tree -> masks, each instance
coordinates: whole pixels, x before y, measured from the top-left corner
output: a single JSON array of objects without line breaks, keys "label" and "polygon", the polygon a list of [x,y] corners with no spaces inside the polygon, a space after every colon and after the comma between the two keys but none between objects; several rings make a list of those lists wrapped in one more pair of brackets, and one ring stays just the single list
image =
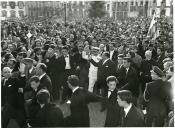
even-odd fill
[{"label": "tree", "polygon": [[106,13],[105,6],[105,2],[101,1],[94,1],[90,3],[89,13],[89,17],[92,18],[100,18],[104,17]]}]

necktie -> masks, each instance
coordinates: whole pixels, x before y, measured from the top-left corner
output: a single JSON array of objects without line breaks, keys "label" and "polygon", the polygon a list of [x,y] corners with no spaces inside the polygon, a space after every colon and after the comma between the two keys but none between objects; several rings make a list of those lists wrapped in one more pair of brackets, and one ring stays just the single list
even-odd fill
[{"label": "necktie", "polygon": [[124,110],[122,112],[122,116],[121,127],[124,126],[124,122],[126,114]]},{"label": "necktie", "polygon": [[108,99],[113,91],[112,90],[108,90]]}]

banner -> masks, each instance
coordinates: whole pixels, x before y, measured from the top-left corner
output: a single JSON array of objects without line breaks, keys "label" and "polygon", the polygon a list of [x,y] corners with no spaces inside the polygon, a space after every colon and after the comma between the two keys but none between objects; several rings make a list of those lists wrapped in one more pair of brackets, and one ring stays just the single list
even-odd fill
[{"label": "banner", "polygon": [[157,19],[159,16],[159,14],[157,14],[156,8],[152,19],[151,22],[147,35],[147,37],[150,36],[150,37],[154,37],[155,38],[159,36],[159,33],[156,31],[158,31],[156,26],[157,20]]}]

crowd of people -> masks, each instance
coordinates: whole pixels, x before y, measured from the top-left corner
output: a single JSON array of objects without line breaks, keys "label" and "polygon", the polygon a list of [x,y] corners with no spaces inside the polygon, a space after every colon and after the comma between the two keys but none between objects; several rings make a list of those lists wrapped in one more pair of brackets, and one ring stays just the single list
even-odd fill
[{"label": "crowd of people", "polygon": [[[1,91],[2,123],[3,128],[7,128],[10,119],[15,119],[20,127],[46,127],[63,126],[86,127],[90,126],[88,103],[93,102],[101,102],[101,112],[107,110],[105,127],[116,126],[130,127],[159,126],[174,126],[174,120],[173,81],[174,68],[173,63],[173,24],[169,22],[166,17],[159,18],[156,24],[159,34],[156,38],[148,34],[151,18],[145,17],[139,17],[137,18],[129,18],[123,21],[115,21],[103,19],[89,19],[80,22],[78,21],[64,24],[47,21],[28,24],[24,22],[12,22],[4,21],[1,25],[1,68],[2,72],[1,83]],[[70,107],[71,115],[65,118],[63,113],[58,106],[54,103],[59,100],[61,104],[70,102]]]}]

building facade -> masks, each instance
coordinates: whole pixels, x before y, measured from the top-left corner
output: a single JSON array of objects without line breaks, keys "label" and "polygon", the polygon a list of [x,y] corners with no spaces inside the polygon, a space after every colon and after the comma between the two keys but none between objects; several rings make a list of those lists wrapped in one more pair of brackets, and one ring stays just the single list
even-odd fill
[{"label": "building facade", "polygon": [[170,16],[174,15],[173,14],[173,0],[116,0],[114,1],[107,1],[106,4],[106,11],[108,12],[108,16],[113,18],[116,19],[124,19],[128,17],[135,17],[144,16],[148,16],[148,17],[153,15],[155,10],[157,11],[155,12],[161,15]]},{"label": "building facade", "polygon": [[25,2],[23,1],[2,1],[0,5],[0,8],[1,12],[0,17],[4,19],[21,19],[25,17],[26,13],[25,11],[26,7]]}]

